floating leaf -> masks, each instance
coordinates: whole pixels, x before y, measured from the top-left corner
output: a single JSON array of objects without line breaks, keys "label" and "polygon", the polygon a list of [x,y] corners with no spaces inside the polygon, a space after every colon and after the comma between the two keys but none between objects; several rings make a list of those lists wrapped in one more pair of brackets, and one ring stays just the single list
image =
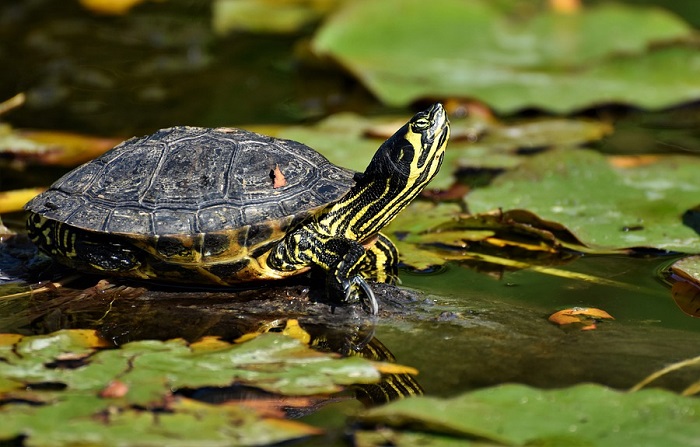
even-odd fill
[{"label": "floating leaf", "polygon": [[14,190],[0,192],[0,213],[16,212],[21,211],[23,206],[36,195],[43,192],[44,188],[28,188],[24,189]]},{"label": "floating leaf", "polygon": [[[70,394],[50,405],[34,406],[11,404],[0,407],[3,422],[0,426],[0,440],[8,440],[19,437],[28,437],[25,441],[28,445],[58,446],[95,445],[113,446],[122,445],[156,446],[229,445],[266,445],[316,434],[320,431],[302,423],[261,417],[253,409],[240,406],[226,405],[215,406],[180,398],[173,403],[168,412],[155,413],[136,409],[124,409],[120,411],[108,411],[109,399],[102,399],[96,396],[81,396]],[[91,412],[101,408],[103,412]]]},{"label": "floating leaf", "polygon": [[693,283],[682,280],[673,283],[671,290],[672,297],[677,306],[686,314],[693,317],[700,317],[700,287]]},{"label": "floating leaf", "polygon": [[22,92],[17,94],[10,98],[0,102],[0,115],[2,115],[13,109],[23,106],[26,101],[26,94]]},{"label": "floating leaf", "polygon": [[297,32],[303,27],[320,19],[337,6],[342,0],[331,1],[327,0],[321,2],[310,0],[303,1],[273,0],[215,0],[212,5],[213,30],[220,36],[232,31],[239,31],[277,33],[290,33]]},{"label": "floating leaf", "polygon": [[[320,55],[333,57],[354,74],[383,101],[394,106],[405,106],[420,98],[451,97],[474,98],[487,103],[501,113],[510,113],[526,107],[539,107],[558,112],[566,112],[601,103],[619,102],[651,107],[663,107],[700,97],[700,53],[692,46],[651,47],[653,43],[690,39],[693,30],[680,19],[660,9],[604,4],[588,7],[574,14],[563,14],[547,9],[531,15],[503,10],[497,3],[484,1],[434,0],[427,9],[423,0],[350,1],[327,21],[314,38],[313,49]],[[396,19],[397,10],[401,12],[401,20]]]},{"label": "floating leaf", "polygon": [[[586,119],[562,119],[558,118],[520,121],[505,123],[496,120],[466,119],[455,118],[451,122],[451,136],[441,169],[428,187],[446,189],[453,185],[455,172],[464,169],[484,169],[499,170],[513,168],[523,161],[516,153],[521,149],[539,149],[547,147],[579,145],[600,139],[611,132],[610,124]],[[341,113],[329,117],[312,126],[245,126],[251,130],[282,138],[299,141],[317,150],[335,164],[360,172],[365,169],[381,144],[409,120],[410,116],[369,118],[347,113]]]},{"label": "floating leaf", "polygon": [[657,163],[626,169],[614,169],[600,153],[586,150],[553,150],[531,157],[513,170],[501,175],[489,186],[472,191],[467,197],[470,210],[477,214],[500,208],[506,210],[528,210],[544,220],[561,224],[583,243],[594,249],[605,250],[638,247],[646,247],[683,252],[700,252],[700,239],[694,231],[683,224],[681,218],[684,210],[697,203],[700,192],[697,178],[700,162],[697,158],[684,156],[663,156]]},{"label": "floating leaf", "polygon": [[[478,243],[481,247],[490,247],[499,251],[504,248],[509,249],[523,249],[533,254],[542,254],[546,257],[559,258],[561,245],[574,249],[585,250],[565,228],[555,223],[543,221],[530,213],[522,212],[481,214],[477,216],[464,214],[457,204],[433,204],[417,201],[406,208],[385,230],[395,241],[399,250],[401,262],[417,269],[424,269],[445,264],[449,260],[481,260],[489,263],[496,258],[469,251],[473,245]],[[509,261],[508,266],[520,268],[533,266],[523,262]]]},{"label": "floating leaf", "polygon": [[574,308],[562,310],[550,315],[548,320],[553,323],[562,326],[575,324],[581,326],[581,330],[591,330],[596,329],[596,322],[602,319],[614,319],[611,315],[601,309],[593,308],[574,307]]},{"label": "floating leaf", "polygon": [[[267,333],[239,345],[219,343],[205,347],[200,343],[191,348],[182,340],[159,341],[147,340],[128,343],[117,349],[111,349],[93,353],[93,347],[104,346],[104,342],[92,338],[93,331],[60,331],[46,336],[24,337],[5,353],[6,363],[0,363],[0,376],[28,384],[48,382],[65,384],[69,389],[102,392],[115,377],[130,389],[125,397],[128,403],[145,405],[162,399],[170,394],[173,389],[207,386],[227,386],[237,382],[258,387],[267,391],[295,395],[305,395],[338,392],[342,385],[377,382],[380,378],[380,364],[359,357],[341,358],[310,349],[300,341],[278,334]],[[68,353],[72,360],[83,359],[85,364],[77,368],[65,369],[45,368],[44,365],[59,360]],[[166,377],[162,371],[169,371]]]},{"label": "floating leaf", "polygon": [[103,138],[88,136],[70,132],[31,130],[16,130],[5,124],[0,124],[0,153],[24,161],[29,161],[40,164],[55,165],[72,167],[97,157],[123,140],[119,138]]},{"label": "floating leaf", "polygon": [[[391,428],[394,433],[418,434],[438,446],[445,435],[455,439],[492,443],[508,446],[537,445],[567,445],[604,446],[643,445],[647,446],[692,445],[700,436],[700,427],[697,423],[697,415],[700,411],[700,401],[663,390],[646,390],[634,393],[626,393],[595,385],[583,385],[557,390],[540,390],[520,385],[506,385],[463,394],[451,399],[420,397],[397,401],[365,413],[359,418],[363,423]],[[363,445],[386,445],[381,442]]]},{"label": "floating leaf", "polygon": [[[64,330],[49,335],[20,337],[13,335],[2,335],[0,342],[0,442],[25,435],[35,445],[72,445],[78,444],[199,445],[244,445],[272,443],[317,433],[316,429],[289,421],[269,419],[248,408],[233,404],[211,406],[179,398],[172,393],[177,389],[246,385],[281,394],[309,396],[339,391],[346,385],[378,383],[382,374],[416,373],[413,369],[356,357],[340,358],[336,355],[316,351],[297,340],[277,333],[265,333],[237,346],[210,339],[190,346],[182,340],[159,341],[145,340],[125,344],[119,349],[95,350],[106,345],[93,331]],[[53,384],[54,391],[41,391],[41,384]]]},{"label": "floating leaf", "polygon": [[689,256],[676,261],[671,267],[671,271],[678,276],[679,280],[674,282],[671,290],[674,301],[682,311],[691,316],[696,317],[700,317],[700,256]]},{"label": "floating leaf", "polygon": [[[143,3],[147,0],[80,0],[80,4],[85,8],[97,14],[114,15],[123,15],[129,12],[134,7],[139,4]],[[164,1],[162,0],[151,0],[154,1]]]},{"label": "floating leaf", "polygon": [[[368,128],[379,123],[363,117],[348,113],[342,113],[331,116],[311,127],[305,126],[296,126],[286,127],[276,132],[275,136],[299,141],[321,152],[334,163],[358,171],[364,171],[376,151],[383,141],[382,138],[368,138],[366,135]],[[395,131],[410,118],[396,120]]]},{"label": "floating leaf", "polygon": [[671,266],[671,270],[676,274],[689,281],[700,286],[700,256],[688,256],[677,261]]},{"label": "floating leaf", "polygon": [[18,334],[4,333],[0,333],[0,349],[5,348],[11,352],[13,347],[18,341],[22,339],[22,335]]},{"label": "floating leaf", "polygon": [[541,118],[536,120],[529,120],[504,123],[494,122],[484,129],[485,135],[480,139],[479,144],[495,149],[507,148],[512,150],[517,149],[537,149],[555,146],[569,146],[578,145],[599,140],[613,132],[612,126],[608,123],[586,119]]}]

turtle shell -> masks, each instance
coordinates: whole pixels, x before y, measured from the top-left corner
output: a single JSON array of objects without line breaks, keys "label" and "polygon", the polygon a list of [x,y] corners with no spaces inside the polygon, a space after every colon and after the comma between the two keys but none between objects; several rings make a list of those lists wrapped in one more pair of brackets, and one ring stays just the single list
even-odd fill
[{"label": "turtle shell", "polygon": [[[73,259],[73,267],[83,261],[72,245],[88,238],[108,242],[120,239],[119,247],[132,242],[143,250],[149,251],[167,263],[224,263],[246,257],[251,250],[240,251],[235,245],[251,246],[279,239],[293,222],[306,217],[346,194],[354,184],[354,172],[334,165],[313,149],[295,141],[278,139],[234,128],[174,127],[160,130],[149,136],[127,140],[100,157],[71,171],[25,206],[30,213],[28,228],[33,239],[49,253]],[[207,240],[217,239],[215,253],[225,257],[202,260]],[[144,276],[159,277],[165,268],[151,266]],[[168,251],[166,240],[175,245],[174,254]],[[246,241],[252,231],[258,235],[256,241]]]},{"label": "turtle shell", "polygon": [[[330,163],[325,157],[309,147],[295,141],[278,139],[239,129],[219,128],[174,127],[161,130],[147,137],[129,139],[96,159],[68,173],[56,182],[45,192],[28,203],[25,208],[33,213],[89,231],[139,235],[193,234],[222,231],[310,212],[342,197],[353,185],[353,172]],[[275,185],[275,175],[283,175],[283,185]]]}]

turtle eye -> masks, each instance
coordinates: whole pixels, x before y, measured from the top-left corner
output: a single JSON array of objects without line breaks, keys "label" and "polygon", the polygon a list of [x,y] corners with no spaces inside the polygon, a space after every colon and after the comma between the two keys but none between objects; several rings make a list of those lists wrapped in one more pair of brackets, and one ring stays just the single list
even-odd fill
[{"label": "turtle eye", "polygon": [[429,127],[430,125],[430,121],[426,118],[419,118],[414,121],[413,125],[415,129],[421,131]]}]

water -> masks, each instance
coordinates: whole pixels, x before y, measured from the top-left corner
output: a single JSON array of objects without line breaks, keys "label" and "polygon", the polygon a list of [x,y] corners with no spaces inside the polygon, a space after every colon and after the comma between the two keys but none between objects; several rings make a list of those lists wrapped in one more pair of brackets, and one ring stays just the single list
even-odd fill
[{"label": "water", "polygon": [[[210,33],[207,2],[168,2],[168,8],[147,3],[127,17],[96,18],[72,4],[57,6],[48,0],[3,3],[0,7],[1,66],[9,68],[0,72],[0,99],[25,91],[29,98],[25,107],[2,118],[15,126],[76,131],[99,135],[139,135],[177,124],[209,126],[301,122],[348,110],[372,113],[385,110],[361,86],[333,68],[302,64],[293,56],[297,37],[271,37],[235,34],[218,39]],[[447,396],[481,387],[511,382],[550,388],[590,381],[625,389],[667,364],[698,355],[700,321],[681,312],[672,300],[670,290],[660,274],[675,258],[668,256],[631,257],[617,256],[584,256],[556,269],[588,275],[589,281],[528,270],[482,272],[454,263],[433,274],[402,273],[403,287],[417,292],[417,300],[379,320],[375,335],[401,363],[418,368],[418,381],[429,395]],[[93,287],[95,278],[89,278],[46,298],[0,300],[0,332],[43,333],[67,327],[93,327],[112,334],[114,340],[143,338],[196,337],[212,334],[233,336],[229,305],[224,299],[140,300],[125,292],[119,302],[95,295],[76,301],[83,287]],[[599,147],[605,152],[619,152],[631,146],[648,152],[687,151],[698,145],[698,106],[652,114],[623,110],[615,127],[621,130]],[[553,312],[569,307],[595,307],[609,312],[616,320],[599,322],[593,331],[558,327],[546,320]],[[49,182],[62,170],[15,170],[16,166],[0,164],[0,191]],[[693,371],[680,371],[657,383],[679,391],[698,379]],[[330,406],[316,416],[327,425],[345,423],[340,410]],[[23,218],[18,215],[2,219],[19,226]],[[0,296],[23,290],[2,288]]]},{"label": "water", "polygon": [[[672,300],[669,287],[660,280],[659,273],[672,259],[666,258],[584,257],[561,269],[618,281],[620,287],[552,276],[529,270],[507,272],[497,278],[453,265],[443,273],[425,277],[404,274],[404,285],[426,291],[430,299],[445,312],[455,311],[459,315],[452,320],[438,318],[404,329],[393,327],[380,328],[378,335],[401,362],[418,367],[422,371],[419,380],[430,394],[450,395],[456,391],[507,382],[516,382],[545,387],[556,387],[591,381],[625,389],[668,363],[697,355],[697,344],[700,340],[700,321],[681,312]],[[605,310],[616,319],[599,323],[596,330],[586,331],[555,326],[546,318],[558,310],[571,307],[593,307]],[[687,386],[694,379],[692,375],[677,377],[665,384],[674,388]]]}]

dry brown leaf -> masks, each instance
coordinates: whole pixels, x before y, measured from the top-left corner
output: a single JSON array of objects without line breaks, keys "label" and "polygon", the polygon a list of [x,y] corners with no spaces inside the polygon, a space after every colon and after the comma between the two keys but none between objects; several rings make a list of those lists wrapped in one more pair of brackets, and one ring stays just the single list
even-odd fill
[{"label": "dry brown leaf", "polygon": [[655,163],[661,159],[661,156],[657,155],[631,155],[627,156],[612,156],[608,158],[611,165],[618,168],[631,168],[643,166],[651,165]]},{"label": "dry brown leaf", "polygon": [[691,282],[685,281],[678,281],[673,283],[671,290],[673,299],[677,306],[686,314],[693,317],[700,317],[700,288]]},{"label": "dry brown leaf", "polygon": [[125,383],[121,381],[117,380],[112,380],[98,395],[103,398],[119,398],[123,397],[127,394],[129,390],[129,386]]},{"label": "dry brown leaf", "polygon": [[550,8],[559,13],[570,14],[578,12],[582,7],[581,0],[549,0]]},{"label": "dry brown leaf", "polygon": [[573,307],[575,308],[566,309],[559,311],[551,315],[548,320],[553,323],[561,326],[573,324],[578,324],[582,325],[581,330],[593,330],[597,328],[596,323],[598,320],[607,319],[614,319],[608,312],[595,308],[591,308]]},{"label": "dry brown leaf", "polygon": [[275,168],[271,171],[271,176],[273,180],[273,188],[277,189],[283,187],[287,185],[287,182],[283,174],[278,165],[275,165]]}]

